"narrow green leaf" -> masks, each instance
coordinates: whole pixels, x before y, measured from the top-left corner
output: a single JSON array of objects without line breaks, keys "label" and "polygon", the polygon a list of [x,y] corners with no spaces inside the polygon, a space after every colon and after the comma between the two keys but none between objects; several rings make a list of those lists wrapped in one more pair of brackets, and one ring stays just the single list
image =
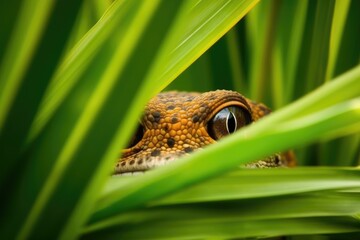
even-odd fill
[{"label": "narrow green leaf", "polygon": [[351,68],[355,66],[359,65],[360,53],[359,43],[360,41],[360,35],[358,29],[359,16],[360,2],[355,0],[351,1],[346,20],[338,52],[335,69],[333,75],[337,76]]},{"label": "narrow green leaf", "polygon": [[248,76],[250,80],[249,83],[250,92],[249,97],[256,98],[251,94],[255,94],[251,91],[257,91],[253,85],[253,84],[257,84],[255,80],[257,75],[256,71],[260,69],[261,60],[260,55],[263,50],[264,43],[265,39],[265,23],[267,22],[262,19],[269,19],[269,12],[263,9],[270,9],[271,1],[263,1],[255,7],[246,17],[245,21],[246,25],[245,24],[246,30],[247,44],[247,48],[249,48],[249,62],[250,60],[249,68],[249,72]]},{"label": "narrow green leaf", "polygon": [[[3,59],[8,47],[9,41],[11,39],[13,30],[16,23],[17,22],[13,20],[18,18],[21,6],[23,0],[13,0],[10,5],[8,1],[0,1],[0,20],[2,27],[1,25],[0,32],[0,59]],[[0,90],[2,88],[1,84],[0,86]]]},{"label": "narrow green leaf", "polygon": [[68,54],[70,50],[76,46],[76,45],[86,34],[98,21],[104,21],[100,18],[104,15],[104,13],[112,4],[108,1],[90,0],[84,2],[82,6],[81,10],[77,18],[75,25],[71,34],[70,34],[65,53]]},{"label": "narrow green leaf", "polygon": [[285,16],[279,17],[280,22],[279,29],[281,36],[282,40],[281,42],[283,46],[289,45],[287,48],[282,48],[282,54],[284,54],[283,60],[284,78],[285,76],[284,82],[285,88],[283,93],[285,96],[285,102],[289,102],[294,99],[295,85],[297,68],[299,67],[300,55],[302,48],[302,37],[304,33],[305,24],[308,13],[307,11],[308,5],[308,0],[301,1],[284,1],[282,13]]},{"label": "narrow green leaf", "polygon": [[[164,45],[161,51],[159,59],[157,59],[152,70],[149,74],[148,79],[156,79],[162,84],[157,88],[153,88],[155,93],[160,91],[182,72],[232,27],[251,9],[255,6],[258,0],[241,0],[243,1],[232,0],[228,1],[222,0],[220,1],[202,1],[198,2],[188,1],[186,8],[175,24],[168,40]],[[148,80],[149,85],[154,83]],[[198,13],[203,11],[203,15]],[[180,32],[179,29],[185,29]]]},{"label": "narrow green leaf", "polygon": [[42,104],[34,124],[32,127],[28,141],[29,142],[33,141],[66,98],[71,91],[76,85],[92,61],[108,39],[113,31],[117,30],[118,35],[125,35],[128,24],[124,20],[129,15],[134,14],[130,7],[135,6],[128,1],[118,0],[114,2],[111,7],[104,15],[70,51],[65,57],[54,75],[50,85],[42,102]]},{"label": "narrow green leaf", "polygon": [[[250,199],[301,193],[318,191],[344,189],[349,188],[359,187],[360,181],[360,171],[356,169],[309,168],[295,168],[293,169],[240,169],[197,185],[185,190],[155,202],[156,205],[169,204],[176,204],[200,202],[232,200],[239,199]],[[115,186],[124,184],[118,178],[114,178],[107,184],[116,185],[107,187],[113,191]]]},{"label": "narrow green leaf", "polygon": [[272,104],[275,110],[285,105],[286,97],[284,93],[286,88],[285,87],[285,77],[284,75],[286,72],[284,68],[285,66],[284,61],[279,44],[278,42],[273,48],[272,59],[273,57],[272,62],[273,68],[271,72],[272,74],[272,84],[271,84],[273,104]]},{"label": "narrow green leaf", "polygon": [[[0,191],[2,196],[0,210],[2,223],[0,227],[1,235],[6,239],[13,239],[19,228],[14,222],[23,220],[24,215],[10,214],[16,211],[22,209],[26,203],[16,205],[13,197],[18,197],[15,193],[18,185],[29,163],[24,157],[19,158],[23,154],[24,146],[30,128],[50,78],[59,61],[67,39],[68,34],[72,27],[81,4],[81,1],[56,1],[52,3],[45,1],[30,0],[21,7],[24,7],[18,24],[14,30],[14,39],[19,45],[10,46],[9,51],[13,53],[14,60],[10,60],[14,65],[10,66],[9,73],[12,79],[5,79],[13,82],[7,82],[9,88],[5,87],[7,90],[5,102],[1,102],[2,116],[0,138],[0,158],[3,159],[0,171]],[[23,35],[27,33],[27,27],[41,36]],[[61,28],[57,26],[61,22]],[[28,39],[30,39],[29,45],[27,45]],[[19,46],[19,52],[15,50]],[[26,195],[28,190],[33,188],[27,188]],[[18,199],[23,203],[23,199]],[[43,66],[46,61],[46,67]],[[20,177],[14,178],[15,175]],[[12,71],[20,71],[15,73]]]},{"label": "narrow green leaf", "polygon": [[335,64],[337,61],[338,57],[338,53],[345,24],[346,18],[348,16],[348,12],[350,5],[351,1],[349,0],[344,0],[342,1],[336,1],[335,4],[334,15],[332,19],[332,26],[330,39],[329,50],[329,57],[326,75],[326,80],[329,81],[334,75],[335,68]]},{"label": "narrow green leaf", "polygon": [[312,36],[311,45],[307,67],[306,84],[307,90],[309,91],[315,88],[324,82],[326,77],[326,67],[328,60],[328,55],[329,49],[332,18],[335,2],[334,0],[319,0],[317,2],[315,19],[313,31]]},{"label": "narrow green leaf", "polygon": [[[2,159],[8,159],[3,165],[0,171],[0,190],[6,177],[13,169],[16,164],[15,155],[19,153],[30,123],[36,110],[37,104],[20,103],[19,98],[16,100],[17,95],[25,94],[22,85],[30,83],[25,83],[27,75],[31,74],[31,69],[28,70],[30,64],[40,55],[38,51],[39,45],[43,40],[41,37],[48,20],[48,16],[52,9],[53,3],[48,1],[44,2],[39,0],[29,0],[23,1],[19,9],[19,16],[11,31],[11,35],[2,59],[0,67],[0,151]],[[21,126],[23,133],[14,134],[14,130]],[[36,102],[37,95],[33,98],[29,98],[29,103]],[[37,80],[29,79],[33,84],[42,78],[34,77]],[[16,111],[14,108],[27,109],[27,111]],[[19,119],[21,119],[21,124],[13,129],[15,124],[19,125]],[[32,86],[27,86],[29,90]],[[14,17],[3,14],[8,17]]]},{"label": "narrow green leaf", "polygon": [[48,17],[51,12],[54,2],[50,1],[28,0],[23,2],[19,16],[14,27],[14,30],[9,41],[9,45],[2,59],[2,63],[0,69],[0,128],[0,132],[3,132],[4,122],[20,86],[27,69],[31,62],[33,54],[41,39],[40,38],[47,23]]},{"label": "narrow green leaf", "polygon": [[276,109],[292,100],[295,83],[295,75],[300,57],[300,50],[302,37],[304,30],[305,21],[307,14],[307,10],[308,0],[302,1],[282,1],[280,6],[275,38],[275,42],[273,47],[272,60],[273,65],[272,70],[272,94],[271,99],[274,103],[273,105]]},{"label": "narrow green leaf", "polygon": [[[279,218],[272,218],[257,220],[250,219],[242,220],[241,213],[235,211],[231,214],[232,210],[226,209],[226,206],[217,206],[217,209],[211,208],[216,214],[197,219],[165,220],[174,214],[173,212],[164,212],[154,221],[150,221],[145,224],[138,225],[135,223],[140,221],[144,216],[140,214],[131,222],[129,218],[127,224],[122,225],[96,232],[91,232],[84,235],[81,239],[112,239],[116,238],[121,239],[188,239],[194,238],[201,239],[214,238],[229,239],[233,238],[262,237],[270,237],[287,235],[308,234],[342,233],[353,232],[359,232],[360,225],[359,220],[353,217],[305,217],[293,218],[289,217]],[[202,215],[206,215],[206,208],[201,209],[191,209],[182,214]],[[230,212],[231,217],[227,218],[221,218],[217,212],[223,211]],[[262,207],[267,203],[262,202],[263,205],[258,207]],[[174,213],[181,216],[181,212]],[[275,205],[278,210],[281,206]],[[319,202],[315,205],[321,205]],[[166,214],[165,219],[162,216]]]},{"label": "narrow green leaf", "polygon": [[234,88],[233,89],[244,94],[246,97],[248,94],[246,90],[247,90],[247,88],[245,80],[245,75],[243,67],[242,60],[240,56],[240,51],[239,42],[240,40],[237,33],[234,29],[233,29],[229,31],[225,37],[228,45],[228,52],[230,60],[230,66],[232,75],[232,79]]},{"label": "narrow green leaf", "polygon": [[358,159],[356,158],[360,157],[360,133],[355,133],[355,134],[337,139],[327,142],[321,144],[319,148],[320,153],[318,161],[320,165],[341,166],[355,166],[359,165]]},{"label": "narrow green leaf", "polygon": [[[250,90],[250,97],[258,101],[262,101],[265,99],[264,95],[265,91],[269,85],[268,78],[270,72],[271,72],[269,67],[271,62],[270,55],[274,40],[274,35],[277,19],[277,13],[279,9],[279,1],[274,1],[270,2],[263,2],[264,6],[271,8],[267,16],[260,12],[257,17],[259,22],[260,27],[256,26],[259,28],[264,27],[263,35],[258,34],[254,40],[257,47],[253,56],[252,61],[250,72],[251,81]],[[267,17],[265,21],[259,19],[265,17],[263,16]]]}]

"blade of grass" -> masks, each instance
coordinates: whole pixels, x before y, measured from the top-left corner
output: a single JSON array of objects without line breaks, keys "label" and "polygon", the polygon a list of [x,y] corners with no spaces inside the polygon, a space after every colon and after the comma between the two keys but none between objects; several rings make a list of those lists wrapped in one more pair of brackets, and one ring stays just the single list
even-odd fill
[{"label": "blade of grass", "polygon": [[306,85],[307,91],[310,91],[318,86],[324,82],[326,77],[326,66],[328,59],[329,46],[330,42],[330,37],[332,18],[333,13],[334,9],[335,1],[319,0],[317,2],[315,19],[310,51],[308,61],[306,80]]},{"label": "blade of grass", "polygon": [[47,23],[48,17],[51,12],[54,3],[50,1],[32,1],[23,1],[23,5],[15,26],[14,25],[14,30],[9,41],[9,45],[3,57],[0,72],[0,130],[3,130],[3,125],[7,115],[13,102],[27,68],[31,60],[33,52],[36,51],[37,44],[39,44],[40,38]]},{"label": "blade of grass", "polygon": [[[317,191],[345,189],[348,188],[354,189],[359,183],[359,169],[343,168],[316,167],[300,167],[291,169],[250,169],[242,168],[220,176],[192,186],[183,190],[152,202],[151,205],[185,203],[190,203],[204,201],[229,200],[267,197]],[[114,177],[110,178],[102,194],[103,197],[124,187],[132,181],[133,177],[122,176],[120,177]]]},{"label": "blade of grass", "polygon": [[[0,137],[0,158],[3,159],[0,171],[0,192],[3,197],[1,200],[1,220],[4,224],[1,225],[0,230],[4,238],[12,239],[14,232],[14,226],[11,225],[12,221],[22,217],[7,213],[22,207],[21,205],[10,207],[13,203],[11,199],[16,189],[11,187],[18,183],[19,178],[13,178],[28,162],[24,159],[19,158],[32,122],[37,111],[42,97],[49,82],[49,80],[59,60],[69,32],[72,27],[82,1],[55,1],[52,9],[50,17],[46,20],[45,16],[49,14],[51,4],[49,5],[43,1],[28,1],[34,4],[25,10],[22,14],[27,15],[20,18],[23,22],[19,22],[18,28],[23,29],[27,26],[38,34],[41,33],[40,29],[44,27],[40,36],[34,36],[36,43],[32,42],[28,47],[33,48],[30,61],[26,69],[18,69],[21,73],[21,79],[15,81],[21,83],[19,86],[11,87],[10,97],[14,99],[6,104],[12,104],[5,106],[1,102],[1,108],[10,109],[3,112],[6,116],[2,123]],[[16,59],[20,55],[27,59],[26,54],[31,54],[25,50],[25,52],[14,53]],[[43,12],[38,12],[31,7],[38,6],[41,2],[43,6],[39,6],[38,10]],[[28,20],[31,24],[30,26],[26,23],[27,18],[34,19],[34,22]],[[27,42],[28,36],[22,38],[22,42]],[[20,75],[15,74],[13,79],[20,77]],[[61,28],[57,27],[60,21],[62,24]],[[20,42],[18,47],[26,45]],[[44,69],[44,62],[48,64]],[[10,47],[9,51],[14,50]],[[34,38],[29,36],[30,40]],[[23,7],[27,7],[26,3]],[[11,85],[16,83],[8,83]]]},{"label": "blade of grass", "polygon": [[[13,0],[10,5],[9,2],[5,1],[1,1],[0,4],[0,20],[1,24],[0,33],[0,59],[3,59],[4,55],[7,50],[9,42],[11,38],[14,27],[16,23],[17,22],[13,20],[18,18],[19,11],[21,7],[23,0]],[[0,85],[0,89],[2,89],[2,85]],[[0,84],[2,83],[0,80]]]},{"label": "blade of grass", "polygon": [[292,91],[292,95],[289,95],[291,101],[299,98],[303,96],[308,93],[307,86],[307,81],[311,81],[307,77],[309,65],[309,60],[311,56],[311,48],[313,44],[313,38],[315,23],[316,16],[316,12],[318,1],[307,1],[307,5],[304,11],[305,16],[304,17],[304,23],[302,35],[299,35],[300,39],[298,39],[299,43],[299,49],[298,54],[293,57],[298,58],[297,62],[297,66],[295,66],[295,71],[293,76],[295,79],[293,83],[294,85]]},{"label": "blade of grass", "polygon": [[[238,1],[232,0],[228,1],[222,0],[220,1],[212,1],[212,3],[203,1],[197,2],[188,1],[187,6],[188,11],[184,11],[173,28],[174,32],[169,33],[170,36],[161,51],[159,59],[157,59],[152,70],[149,74],[148,79],[155,79],[162,83],[158,88],[155,88],[151,95],[160,91],[181,73],[222,36],[228,31],[249,11],[258,3],[258,0],[246,0]],[[171,63],[167,59],[175,59]],[[199,12],[205,12],[200,16]],[[184,29],[184,31],[178,31],[178,29]],[[192,22],[187,20],[192,18]],[[148,85],[152,84],[149,80]]]},{"label": "blade of grass", "polygon": [[360,1],[351,1],[347,16],[345,25],[343,31],[343,35],[341,41],[340,48],[338,52],[338,56],[335,67],[334,76],[338,76],[345,71],[354,67],[355,66],[359,65],[360,53],[359,43],[360,41],[359,26],[358,28],[359,17]]},{"label": "blade of grass", "polygon": [[[343,161],[343,165],[350,166],[359,166],[360,164],[360,133],[358,133],[350,136],[346,138],[341,140],[340,147],[339,146],[340,150],[337,153],[338,159],[346,159]],[[348,162],[346,162],[347,159]]]},{"label": "blade of grass", "polygon": [[[302,39],[302,35],[304,34],[305,22],[307,15],[308,0],[301,1],[283,1],[283,10],[284,18],[280,17],[280,24],[279,31],[283,38],[282,43],[283,44],[288,41],[288,48],[281,50],[284,55],[285,62],[287,67],[283,67],[286,81],[283,85],[286,87],[284,92],[285,98],[285,102],[287,103],[294,99],[294,95],[296,75],[296,70],[300,59],[300,55]],[[290,26],[286,26],[287,23]],[[284,24],[285,26],[281,25]]]},{"label": "blade of grass", "polygon": [[275,43],[275,46],[273,47],[272,60],[272,64],[273,68],[271,72],[272,74],[271,88],[272,92],[272,97],[273,103],[272,105],[274,109],[278,109],[283,106],[285,105],[285,87],[284,85],[286,81],[285,80],[285,76],[284,61],[279,44],[280,43]]},{"label": "blade of grass", "polygon": [[295,82],[295,71],[297,67],[299,59],[299,54],[304,27],[307,14],[307,8],[308,0],[303,1],[282,1],[279,11],[278,21],[278,25],[276,29],[275,41],[273,49],[272,63],[274,64],[272,74],[272,100],[274,101],[273,105],[276,109],[293,99],[293,94]]},{"label": "blade of grass", "polygon": [[[191,203],[213,201],[219,201],[241,199],[249,199],[269,197],[275,197],[283,195],[296,194],[307,192],[344,189],[359,187],[360,181],[360,171],[356,169],[311,168],[307,167],[306,168],[286,169],[240,169],[191,187],[154,202],[150,205],[161,205]],[[118,184],[121,188],[123,183],[116,178],[109,181],[105,195],[116,189]]]},{"label": "blade of grass", "polygon": [[235,29],[231,29],[225,36],[228,46],[228,53],[230,60],[230,69],[232,76],[233,90],[235,90],[242,93],[246,96],[248,95],[246,82],[245,81],[245,75],[244,71],[240,52],[239,39],[237,31]]},{"label": "blade of grass", "polygon": [[[13,109],[19,103],[14,100],[21,90],[21,85],[24,84],[26,74],[30,75],[28,68],[34,58],[39,57],[38,48],[41,41],[43,41],[42,36],[43,32],[48,20],[48,16],[52,9],[53,3],[49,1],[44,2],[35,0],[33,1],[30,0],[22,2],[20,9],[19,17],[13,27],[12,33],[7,47],[1,60],[0,71],[0,151],[3,159],[10,159],[4,163],[0,171],[0,190],[8,172],[11,172],[13,166],[16,162],[13,153],[19,153],[24,136],[15,134],[10,130],[12,126],[11,122],[18,124],[15,118],[22,119],[22,129],[26,133],[28,125],[32,118],[31,113],[28,115],[20,112],[16,113]],[[20,109],[31,109],[31,106],[27,105]],[[35,81],[31,79],[27,81]],[[31,21],[28,20],[30,16]],[[36,102],[34,107],[36,108]]]},{"label": "blade of grass", "polygon": [[[195,220],[190,219],[174,221],[154,221],[147,224],[141,225],[141,231],[139,231],[139,226],[135,224],[129,223],[125,225],[113,227],[105,230],[84,235],[81,239],[115,239],[113,238],[122,239],[190,239],[194,237],[198,239],[215,238],[228,239],[235,238],[258,237],[269,237],[286,235],[307,234],[341,233],[354,232],[359,232],[359,220],[352,217],[312,217],[286,218],[258,220],[242,220],[235,217],[228,219],[224,219],[217,217]],[[168,213],[167,218],[173,214]]]},{"label": "blade of grass", "polygon": [[326,74],[326,81],[329,81],[334,75],[335,68],[335,64],[338,58],[338,53],[341,41],[343,34],[346,18],[348,16],[348,12],[350,5],[351,1],[350,0],[347,0],[343,1],[336,1],[335,6],[333,19],[332,17],[332,26],[330,38],[329,51],[329,56],[327,69]]},{"label": "blade of grass", "polygon": [[[61,104],[76,85],[82,75],[90,65],[92,61],[108,39],[117,26],[119,29],[119,34],[125,34],[122,29],[126,29],[126,22],[124,20],[127,11],[131,13],[131,7],[134,5],[127,1],[115,1],[105,14],[92,28],[73,48],[66,56],[55,73],[44,98],[40,109],[30,132],[28,142],[33,141],[56,111]],[[120,23],[125,23],[124,26]]]},{"label": "blade of grass", "polygon": [[360,156],[360,133],[355,133],[355,134],[323,143],[319,147],[319,159],[320,165],[341,166],[354,166],[358,165],[356,158]]},{"label": "blade of grass", "polygon": [[[270,1],[263,1],[255,7],[250,13],[246,15],[245,22],[245,36],[247,37],[246,42],[249,49],[249,61],[251,62],[249,65],[249,72],[248,76],[250,80],[249,83],[253,82],[255,78],[255,72],[259,67],[260,62],[258,60],[258,56],[260,56],[261,48],[264,45],[263,42],[265,38],[265,26],[263,18],[268,18],[269,13],[264,9],[269,9]],[[250,92],[249,97],[253,97]]]},{"label": "blade of grass", "polygon": [[85,1],[82,6],[81,10],[77,18],[75,25],[71,34],[68,41],[65,53],[68,54],[71,49],[76,46],[76,45],[93,26],[99,21],[104,21],[99,19],[103,16],[106,9],[110,7],[111,3],[106,1],[92,0],[88,1]]},{"label": "blade of grass", "polygon": [[[257,101],[263,101],[264,88],[266,88],[264,80],[264,76],[268,74],[268,60],[270,47],[272,44],[274,28],[276,25],[275,13],[278,9],[278,1],[271,2],[269,1],[263,1],[256,9],[249,14],[248,25],[248,29],[256,29],[256,31],[249,32],[250,38],[251,43],[252,41],[253,57],[251,58],[250,71],[250,97]],[[266,8],[270,8],[270,11],[265,11]],[[266,21],[261,20],[266,17]]]}]

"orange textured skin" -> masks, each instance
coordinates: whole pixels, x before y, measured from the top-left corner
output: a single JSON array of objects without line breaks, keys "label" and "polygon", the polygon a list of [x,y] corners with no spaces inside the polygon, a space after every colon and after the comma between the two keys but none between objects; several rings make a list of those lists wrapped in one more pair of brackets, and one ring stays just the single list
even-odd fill
[{"label": "orange textured skin", "polygon": [[[191,152],[216,142],[208,133],[207,128],[207,124],[214,116],[217,112],[226,107],[233,106],[238,106],[246,109],[250,112],[253,123],[271,112],[265,105],[256,103],[244,97],[237,92],[225,90],[217,90],[205,93],[187,92],[170,92],[160,93],[149,101],[145,108],[141,123],[143,127],[143,135],[141,140],[133,146],[124,150],[115,168],[115,174],[129,172],[144,171],[167,163]],[[266,167],[289,166],[295,165],[293,155],[287,153],[285,154],[276,154],[265,159],[246,165],[248,167]]]}]

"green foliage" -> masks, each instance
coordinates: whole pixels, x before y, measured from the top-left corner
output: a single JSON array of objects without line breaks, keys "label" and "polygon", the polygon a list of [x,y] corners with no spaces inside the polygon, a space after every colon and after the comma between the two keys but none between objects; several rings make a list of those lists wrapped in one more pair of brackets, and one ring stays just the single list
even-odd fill
[{"label": "green foliage", "polygon": [[[269,1],[245,0],[169,1],[165,0],[67,1],[16,0],[0,3],[0,96],[0,188],[1,193],[0,218],[0,235],[2,239],[176,239],[264,237],[291,235],[290,239],[302,239],[303,235],[324,239],[356,237],[360,235],[359,208],[360,171],[355,167],[360,162],[360,56],[358,23],[360,2],[354,0],[338,1]],[[268,117],[206,148],[174,163],[137,177],[109,177],[120,150],[125,146],[132,134],[146,102],[164,88],[177,90],[202,91],[224,88],[236,90],[255,100],[264,102],[276,111]],[[270,169],[266,170],[240,169],[239,165],[290,148],[295,149],[300,165],[349,166],[344,167],[301,167],[294,169]]]}]

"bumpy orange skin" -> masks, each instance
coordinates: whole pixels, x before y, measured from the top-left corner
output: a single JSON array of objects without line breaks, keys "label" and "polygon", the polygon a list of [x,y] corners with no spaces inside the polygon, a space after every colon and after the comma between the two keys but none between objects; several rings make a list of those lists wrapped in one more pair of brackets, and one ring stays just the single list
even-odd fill
[{"label": "bumpy orange skin", "polygon": [[[223,90],[217,90],[205,93],[185,92],[167,92],[159,94],[149,101],[145,109],[141,121],[144,131],[142,139],[135,145],[127,149],[123,150],[121,158],[116,165],[115,170],[115,174],[129,172],[144,171],[160,165],[164,165],[179,157],[190,153],[195,150],[200,149],[216,141],[209,136],[207,129],[207,124],[214,116],[217,112],[226,107],[233,106],[238,106],[247,109],[251,115],[252,121],[255,121],[271,112],[266,106],[254,102],[233,91]],[[279,155],[274,155],[265,160],[267,167],[270,167],[291,165],[289,160]],[[263,164],[259,162],[248,166],[252,167],[261,167]]]}]

